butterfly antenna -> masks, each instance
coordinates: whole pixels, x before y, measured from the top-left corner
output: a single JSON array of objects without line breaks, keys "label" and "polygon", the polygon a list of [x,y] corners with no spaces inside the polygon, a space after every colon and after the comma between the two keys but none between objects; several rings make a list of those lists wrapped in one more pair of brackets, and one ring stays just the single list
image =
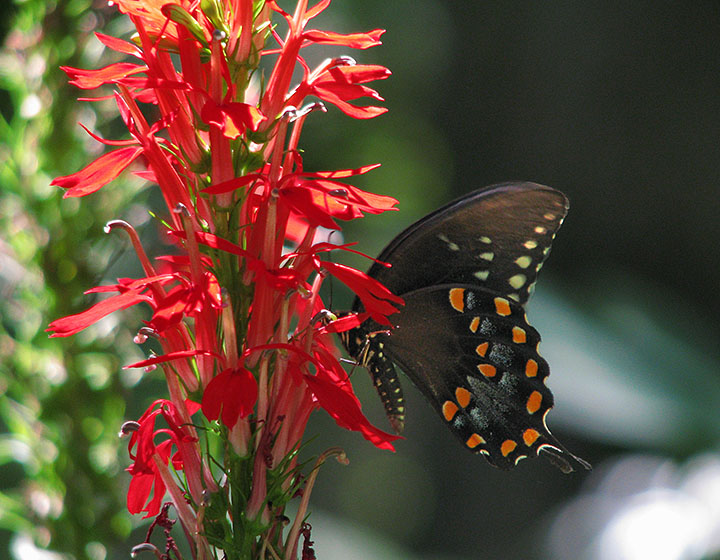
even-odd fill
[{"label": "butterfly antenna", "polygon": [[[329,290],[329,306],[331,310],[333,306],[333,291],[334,283],[332,275],[330,275],[328,292]],[[336,230],[332,230],[328,235],[327,240],[331,242],[333,234],[336,234],[338,232]],[[332,251],[328,251],[328,260],[333,263],[333,255]]]}]

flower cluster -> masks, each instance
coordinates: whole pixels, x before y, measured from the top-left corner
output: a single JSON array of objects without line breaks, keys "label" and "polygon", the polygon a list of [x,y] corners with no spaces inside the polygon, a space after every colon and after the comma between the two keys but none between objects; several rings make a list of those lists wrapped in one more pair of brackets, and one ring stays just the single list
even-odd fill
[{"label": "flower cluster", "polygon": [[[128,504],[129,512],[164,517],[163,499],[168,493],[197,558],[212,558],[213,548],[223,550],[227,558],[297,557],[299,535],[307,537],[302,557],[310,557],[309,528],[301,524],[315,472],[304,478],[297,457],[309,415],[322,407],[342,427],[357,431],[379,448],[391,450],[395,437],[374,427],[367,421],[339,359],[332,333],[351,329],[367,316],[384,325],[400,300],[366,274],[323,257],[330,252],[351,249],[319,240],[318,228],[340,229],[338,222],[394,209],[396,199],[359,190],[345,181],[376,167],[331,171],[305,171],[298,144],[305,118],[330,104],[354,119],[374,118],[387,110],[371,103],[383,100],[367,83],[387,78],[390,72],[382,66],[357,64],[346,55],[328,60],[312,70],[301,55],[301,49],[314,44],[364,49],[379,45],[383,30],[346,34],[307,28],[311,20],[327,8],[331,0],[321,0],[313,6],[299,0],[292,15],[271,0],[113,0],[118,9],[130,18],[138,33],[129,41],[97,33],[98,39],[108,48],[134,59],[95,70],[64,68],[74,85],[86,91],[111,85],[116,105],[130,135],[130,140],[95,139],[113,148],[79,172],[54,179],[68,197],[82,197],[99,190],[132,165],[138,176],[159,187],[167,207],[161,223],[177,250],[150,260],[132,226],[122,221],[109,222],[107,229],[127,232],[146,276],[88,290],[112,294],[83,312],[53,321],[48,330],[55,336],[71,336],[112,312],[145,302],[152,313],[138,333],[137,343],[152,338],[161,351],[130,366],[163,371],[169,396],[155,401],[140,419],[123,425],[132,461]],[[325,309],[318,292],[328,274],[345,284],[361,298],[366,314],[338,319]],[[303,495],[303,504],[287,536],[283,534],[284,507],[294,495]]]}]

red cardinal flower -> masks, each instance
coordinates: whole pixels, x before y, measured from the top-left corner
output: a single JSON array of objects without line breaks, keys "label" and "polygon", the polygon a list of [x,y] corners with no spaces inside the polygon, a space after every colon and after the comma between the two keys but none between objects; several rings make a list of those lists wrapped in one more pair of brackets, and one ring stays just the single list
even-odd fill
[{"label": "red cardinal flower", "polygon": [[210,420],[222,419],[223,425],[232,429],[240,418],[246,418],[252,411],[257,399],[258,389],[256,380],[250,372],[242,367],[235,369],[227,369],[216,375],[206,387],[203,394],[202,405],[203,414]]},{"label": "red cardinal flower", "polygon": [[[351,251],[350,245],[332,245],[324,236],[342,222],[396,209],[397,199],[359,189],[348,182],[378,166],[315,172],[304,170],[300,137],[306,118],[320,118],[328,103],[354,119],[370,119],[386,112],[374,84],[391,76],[383,66],[355,63],[344,51],[378,46],[384,30],[344,34],[311,28],[312,21],[330,5],[330,0],[298,0],[293,13],[284,12],[275,1],[113,0],[136,28],[131,41],[97,34],[103,45],[131,59],[93,70],[65,68],[71,83],[103,100],[113,95],[128,138],[107,140],[86,129],[89,134],[111,150],[76,172],[53,180],[70,197],[82,197],[107,187],[127,168],[159,190],[165,206],[152,212],[174,251],[151,262],[131,225],[112,221],[108,229],[122,228],[128,235],[145,274],[87,291],[105,297],[84,311],[53,321],[48,329],[55,338],[75,334],[114,312],[145,302],[151,310],[135,341],[152,344],[152,355],[127,367],[145,367],[148,375],[163,375],[169,397],[157,399],[137,422],[128,423],[131,483],[128,494],[129,512],[157,516],[167,493],[190,540],[193,558],[212,558],[220,553],[237,558],[296,557],[301,521],[306,515],[307,497],[300,503],[295,521],[284,536],[285,505],[295,496],[312,490],[298,459],[310,415],[321,408],[343,428],[356,431],[379,448],[392,450],[395,437],[370,424],[340,362],[334,334],[354,327],[367,316],[384,325],[403,301],[364,273],[320,255],[332,251]],[[322,283],[329,274],[358,295],[367,313],[336,320],[320,298]],[[301,55],[303,48],[320,44],[343,51],[312,69]],[[272,64],[272,68],[263,78],[260,62]]]},{"label": "red cardinal flower", "polygon": [[365,309],[376,322],[382,325],[390,325],[387,316],[397,312],[396,304],[403,305],[403,299],[391,292],[378,281],[355,269],[341,264],[324,261],[322,263],[318,262],[317,265],[323,268],[353,290],[362,302]]},{"label": "red cardinal flower", "polygon": [[300,103],[307,95],[313,95],[325,101],[335,105],[348,116],[360,119],[374,118],[386,112],[387,108],[375,106],[362,107],[348,103],[365,96],[378,101],[384,101],[377,91],[362,84],[377,80],[387,79],[390,75],[389,69],[375,65],[356,65],[352,59],[342,58],[329,61],[326,66],[321,67],[311,74],[306,76],[305,80],[299,85],[287,103]]},{"label": "red cardinal flower", "polygon": [[[166,488],[154,458],[158,457],[165,465],[170,460],[173,446],[177,449],[172,458],[174,470],[184,470],[182,449],[188,444],[198,440],[182,425],[182,421],[175,406],[171,402],[161,399],[154,402],[137,422],[137,426],[132,433],[128,447],[129,455],[135,461],[127,470],[132,476],[128,493],[127,502],[130,513],[146,512],[145,518],[159,514]],[[159,416],[163,417],[170,428],[155,429],[155,424]],[[156,444],[156,438],[164,435],[169,438]]]},{"label": "red cardinal flower", "polygon": [[[47,330],[52,332],[51,337],[69,336],[81,331],[113,312],[143,302],[148,303],[153,309],[152,318],[146,323],[158,333],[163,333],[169,328],[179,323],[184,317],[192,317],[205,310],[220,307],[220,291],[216,279],[207,272],[202,277],[203,283],[199,285],[193,284],[182,272],[176,271],[171,273],[136,280],[120,279],[116,285],[95,287],[85,293],[98,293],[115,291],[119,294],[103,300],[83,312],[52,321]],[[166,293],[158,289],[154,291],[150,288],[168,285],[175,281],[180,282]]]}]

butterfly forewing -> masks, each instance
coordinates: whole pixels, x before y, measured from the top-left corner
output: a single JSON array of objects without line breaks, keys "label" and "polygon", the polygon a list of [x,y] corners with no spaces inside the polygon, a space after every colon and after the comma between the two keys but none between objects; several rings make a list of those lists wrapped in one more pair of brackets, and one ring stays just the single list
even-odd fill
[{"label": "butterfly forewing", "polygon": [[368,274],[377,279],[395,293],[400,295],[424,287],[446,283],[476,284],[494,292],[508,296],[524,305],[532,291],[539,271],[548,255],[551,244],[567,212],[568,204],[566,197],[558,191],[533,183],[505,183],[470,193],[423,218],[398,235],[378,257],[379,261],[391,264],[391,269],[375,263]]}]

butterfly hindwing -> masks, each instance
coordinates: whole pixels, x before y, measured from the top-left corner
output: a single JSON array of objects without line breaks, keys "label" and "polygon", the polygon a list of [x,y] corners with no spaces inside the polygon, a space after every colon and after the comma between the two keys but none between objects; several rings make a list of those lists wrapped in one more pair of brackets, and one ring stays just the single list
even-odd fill
[{"label": "butterfly hindwing", "polygon": [[[514,301],[474,286],[453,284],[425,288],[403,295],[407,305],[392,318],[395,328],[379,342],[386,353],[422,391],[449,427],[468,449],[485,455],[492,464],[501,468],[509,468],[528,455],[535,455],[543,448],[551,447],[562,453],[562,447],[547,429],[544,420],[553,403],[552,394],[543,382],[549,373],[547,363],[536,350],[541,338],[537,331],[527,323],[523,308]],[[420,342],[412,335],[418,322],[423,325],[424,335]],[[434,318],[431,322],[424,319],[429,316]]]}]

